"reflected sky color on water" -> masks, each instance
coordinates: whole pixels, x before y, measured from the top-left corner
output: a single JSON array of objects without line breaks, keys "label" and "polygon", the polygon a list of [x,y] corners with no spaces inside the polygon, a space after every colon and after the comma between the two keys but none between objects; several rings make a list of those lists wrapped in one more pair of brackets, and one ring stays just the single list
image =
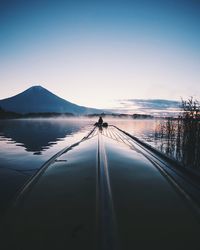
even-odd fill
[{"label": "reflected sky color on water", "polygon": [[[13,120],[1,121],[0,126],[0,202],[6,206],[6,201],[10,200],[23,183],[52,156],[63,148],[69,146],[82,138],[93,126],[90,120],[48,119],[36,119],[32,120],[26,119],[28,120]],[[4,205],[0,208],[4,209]]]},{"label": "reflected sky color on water", "polygon": [[[9,120],[1,121],[0,126],[0,197],[1,201],[9,200],[12,197],[25,181],[51,157],[62,149],[80,140],[93,128],[96,118],[91,119],[31,119]],[[151,136],[154,132],[155,124],[155,120],[132,120],[104,119],[110,124],[115,125],[140,138],[145,140]]]},{"label": "reflected sky color on water", "polygon": [[[41,166],[42,163],[50,158],[54,154],[63,148],[81,139],[86,133],[90,131],[96,119],[33,119],[35,120],[27,119],[23,120],[13,120],[1,121],[0,126],[0,158],[1,162],[0,167],[6,169],[13,169],[13,170],[26,172],[34,170]],[[153,136],[156,122],[153,120],[120,120],[115,119],[111,120],[107,119],[108,123],[115,125],[124,130],[142,139],[145,139],[151,141],[150,137]]]},{"label": "reflected sky color on water", "polygon": [[[90,132],[97,119],[96,118],[88,119],[87,118],[83,119],[79,118],[69,119],[64,118],[62,119],[31,119],[5,120],[0,122],[0,202],[2,203],[1,210],[6,206],[6,201],[10,200],[14,195],[30,176],[34,174],[44,163],[59,151],[79,141]],[[158,120],[149,120],[117,119],[104,118],[104,121],[111,125],[114,125],[146,142],[152,146],[166,153],[166,152],[162,150],[162,143],[166,143],[166,141],[155,137],[155,131],[160,121]],[[169,155],[175,157],[175,155]]]},{"label": "reflected sky color on water", "polygon": [[3,122],[0,126],[1,136],[1,140],[4,141],[4,140],[9,144],[13,144],[16,146],[20,146],[24,148],[28,152],[32,152],[35,154],[42,154],[49,149],[54,145],[61,141],[63,141],[65,137],[71,136],[81,130],[86,126],[84,125],[89,125],[89,122],[78,120],[80,121],[74,120],[76,121],[70,120],[50,120],[46,119],[41,120],[13,120]]},{"label": "reflected sky color on water", "polygon": [[[81,139],[82,133],[89,131],[92,127],[95,121],[96,120],[82,119],[33,119],[35,120],[27,119],[22,120],[12,120],[2,121],[0,125],[0,145],[1,153],[8,153],[8,150],[14,152],[21,153],[25,150],[24,154],[29,154],[30,151],[35,155],[48,155],[47,151],[52,151],[52,147],[58,149],[63,147],[67,137],[67,140],[73,142],[72,137],[77,139]],[[115,119],[111,120],[108,119],[109,124],[115,125],[141,138],[145,138],[153,133],[155,128],[155,120],[119,120]],[[81,132],[80,134],[77,132]]]},{"label": "reflected sky color on water", "polygon": [[121,129],[139,138],[140,139],[145,141],[152,145],[154,145],[154,134],[157,122],[157,120],[130,120],[132,119],[128,120],[123,119],[119,120],[112,120],[111,124],[115,125]]},{"label": "reflected sky color on water", "polygon": [[[94,128],[81,142],[61,151],[38,172],[34,179],[22,191],[15,201],[15,205],[10,207],[1,224],[2,245],[6,245],[8,250],[19,246],[23,250],[27,248],[35,250],[44,246],[48,249],[89,249],[118,249],[118,245],[121,249],[132,250],[136,245],[136,249],[159,249],[164,242],[164,249],[184,249],[188,249],[188,242],[199,244],[198,236],[199,224],[192,205],[189,201],[188,197],[179,186],[177,182],[173,182],[163,169],[165,164],[163,159],[139,146],[137,142],[113,126]],[[188,183],[184,186],[188,190]],[[184,180],[180,175],[178,179]],[[195,188],[190,182],[191,187]],[[12,237],[12,241],[8,240]]]}]

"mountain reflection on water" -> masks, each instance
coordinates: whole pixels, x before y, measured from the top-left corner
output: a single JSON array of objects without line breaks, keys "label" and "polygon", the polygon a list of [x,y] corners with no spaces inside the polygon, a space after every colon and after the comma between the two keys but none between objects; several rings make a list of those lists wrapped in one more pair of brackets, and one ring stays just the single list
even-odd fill
[{"label": "mountain reflection on water", "polygon": [[65,119],[17,119],[15,120],[1,120],[0,123],[0,205],[0,214],[6,209],[9,203],[20,188],[27,180],[32,175],[52,156],[62,149],[78,141],[90,130],[93,123],[89,120],[73,119],[75,120]]},{"label": "mountain reflection on water", "polygon": [[70,136],[79,131],[86,125],[82,122],[72,121],[68,120],[67,122],[64,120],[55,120],[53,121],[49,119],[35,120],[23,120],[9,120],[0,124],[0,136],[1,140],[5,140],[9,143],[13,143],[17,146],[24,147],[26,151],[31,152],[35,154],[40,154],[44,151],[48,149],[53,145],[55,145],[59,141],[63,140],[66,136]]},{"label": "mountain reflection on water", "polygon": [[[9,202],[20,188],[30,176],[34,174],[47,160],[62,149],[80,140],[92,129],[96,119],[64,119],[32,119],[6,120],[0,121],[0,204],[1,202],[0,212],[6,208]],[[160,130],[157,131],[158,124],[161,122],[157,120],[134,120],[116,119],[110,120],[104,119],[107,123],[115,125],[120,128],[135,136],[160,150],[169,156],[173,156],[182,163],[185,158],[186,165],[192,166],[189,161],[190,158],[191,161],[199,166],[199,147],[196,147],[198,157],[194,159],[194,154],[187,154],[194,150],[193,144],[194,140],[190,143],[181,143],[184,147],[174,147],[174,137],[178,143],[179,142],[178,137],[173,134],[160,136]],[[179,153],[179,158],[174,156],[175,152]],[[180,140],[183,142],[187,142],[189,140]],[[191,135],[187,138],[190,139]]]}]

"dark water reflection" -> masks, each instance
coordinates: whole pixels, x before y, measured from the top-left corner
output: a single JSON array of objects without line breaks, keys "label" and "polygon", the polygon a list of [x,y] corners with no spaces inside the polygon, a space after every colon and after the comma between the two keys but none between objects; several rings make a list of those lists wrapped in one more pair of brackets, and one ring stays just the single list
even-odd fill
[{"label": "dark water reflection", "polygon": [[43,163],[60,150],[65,147],[79,140],[90,130],[93,123],[88,120],[80,120],[76,119],[72,120],[66,119],[26,119],[22,120],[10,120],[0,121],[0,202],[1,204],[0,211],[3,211],[7,207],[8,203],[15,194],[28,178],[33,174],[41,167]]},{"label": "dark water reflection", "polygon": [[[0,121],[0,204],[1,202],[0,212],[4,210],[7,207],[8,203],[27,179],[41,167],[43,163],[56,153],[65,147],[70,145],[76,142],[85,136],[92,129],[95,120],[84,119],[27,119],[21,120],[14,120]],[[169,135],[160,130],[157,131],[158,125],[161,122],[157,120],[132,120],[114,119],[112,120],[104,120],[110,124],[113,124],[155,147],[170,156],[176,156],[176,159],[181,161],[184,159],[186,165],[188,165],[189,158],[199,166],[200,152],[199,148],[193,144],[187,147],[186,143],[192,136],[187,136],[188,140],[183,140],[183,136],[179,137],[177,133],[174,132]],[[192,153],[190,158],[187,153],[192,151],[197,152],[198,157],[195,159]],[[200,137],[199,136],[197,140],[198,142]],[[177,125],[176,130],[179,128]],[[180,150],[184,148],[186,150]]]},{"label": "dark water reflection", "polygon": [[85,125],[82,121],[82,123],[73,121],[69,121],[53,120],[55,121],[49,120],[9,120],[1,123],[0,126],[0,132],[1,140],[5,140],[8,143],[13,143],[17,146],[24,147],[26,151],[31,152],[35,154],[40,154],[44,151],[48,149],[59,141],[64,139],[67,136],[72,135],[77,132],[81,130]]},{"label": "dark water reflection", "polygon": [[[36,172],[42,165],[46,161],[52,156],[60,150],[78,141],[89,132],[97,118],[92,120],[88,119],[30,119],[10,120],[0,121],[0,202],[1,204],[0,211],[6,207],[11,199],[28,178]],[[148,138],[154,131],[154,121],[119,120],[116,119],[112,120],[105,120],[110,124],[114,124],[123,129],[143,139]]]}]

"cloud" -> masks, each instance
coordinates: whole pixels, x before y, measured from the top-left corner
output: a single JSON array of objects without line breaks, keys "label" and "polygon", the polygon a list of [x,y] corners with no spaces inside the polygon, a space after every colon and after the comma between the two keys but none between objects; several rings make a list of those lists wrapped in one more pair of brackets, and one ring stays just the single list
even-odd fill
[{"label": "cloud", "polygon": [[151,109],[164,110],[174,108],[172,109],[176,108],[176,109],[180,107],[180,102],[176,101],[161,99],[146,99],[148,100],[142,99],[129,99],[126,101],[130,104],[136,105],[141,108],[144,109]]},{"label": "cloud", "polygon": [[179,101],[162,99],[125,99],[121,100],[117,100],[117,107],[113,109],[113,111],[117,111],[122,113],[141,113],[145,114],[162,115],[167,115],[171,114],[172,115],[176,114],[180,111],[180,107],[181,103]]}]

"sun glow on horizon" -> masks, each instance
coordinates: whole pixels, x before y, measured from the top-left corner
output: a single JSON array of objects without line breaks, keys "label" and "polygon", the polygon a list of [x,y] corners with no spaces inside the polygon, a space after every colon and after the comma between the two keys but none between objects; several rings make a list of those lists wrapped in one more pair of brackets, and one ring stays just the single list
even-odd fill
[{"label": "sun glow on horizon", "polygon": [[[99,2],[89,1],[85,2],[81,1],[74,2],[52,1],[47,5],[31,1],[22,5],[10,5],[6,3],[1,3],[2,11],[0,26],[2,38],[0,42],[1,61],[0,66],[0,78],[1,86],[0,99],[14,95],[36,84],[43,86],[59,96],[71,102],[88,107],[113,109],[119,107],[119,100],[126,99],[159,99],[178,100],[182,97],[194,96],[200,99],[199,83],[200,79],[200,18],[199,14],[200,4],[196,2],[185,1],[180,7],[179,1],[167,1],[167,3],[159,1],[136,1],[113,1]],[[128,106],[134,110],[134,106]]]}]

